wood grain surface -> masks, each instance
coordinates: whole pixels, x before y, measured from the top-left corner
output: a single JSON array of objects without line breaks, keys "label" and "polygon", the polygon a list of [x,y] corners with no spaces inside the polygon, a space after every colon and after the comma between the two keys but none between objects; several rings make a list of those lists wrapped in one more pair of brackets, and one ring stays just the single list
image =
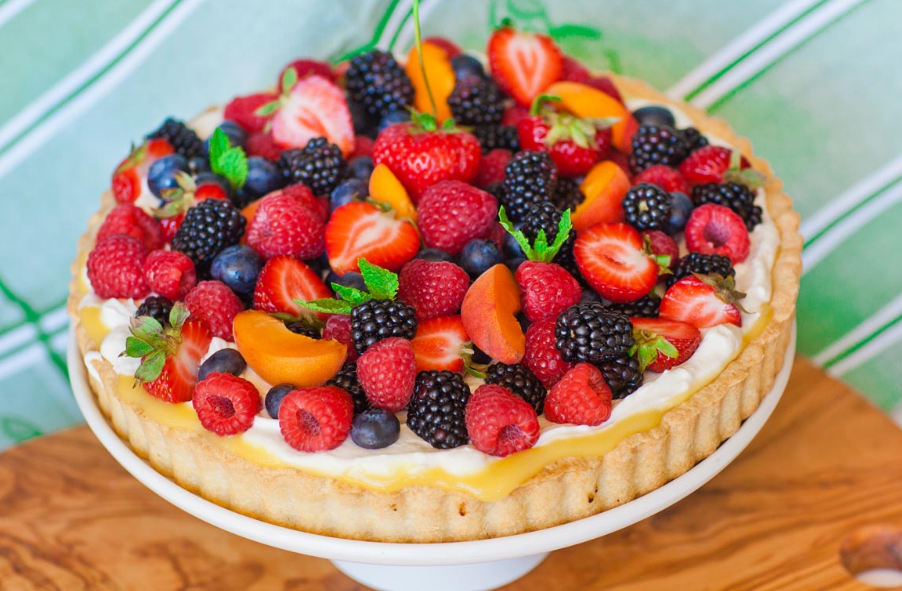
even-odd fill
[{"label": "wood grain surface", "polygon": [[[591,542],[554,553],[530,575],[506,588],[510,590],[776,590],[787,591],[872,589],[849,576],[839,554],[850,568],[872,568],[899,559],[900,540],[892,532],[902,532],[902,432],[886,417],[857,394],[803,360],[796,362],[787,392],[767,426],[747,450],[716,479],[677,505],[632,527]],[[18,446],[0,456],[0,588],[4,591],[94,590],[215,591],[348,591],[363,588],[337,571],[328,561],[279,551],[218,530],[169,505],[126,473],[104,450],[85,426]]]}]

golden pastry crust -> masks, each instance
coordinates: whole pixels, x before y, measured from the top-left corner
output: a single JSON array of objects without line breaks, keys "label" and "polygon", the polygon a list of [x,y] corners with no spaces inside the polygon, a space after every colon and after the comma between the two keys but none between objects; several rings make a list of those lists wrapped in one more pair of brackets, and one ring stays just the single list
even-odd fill
[{"label": "golden pastry crust", "polygon": [[[419,485],[389,493],[373,491],[289,467],[273,468],[258,465],[211,443],[210,435],[164,426],[149,418],[142,408],[117,397],[118,377],[110,363],[96,355],[91,361],[90,381],[101,408],[118,434],[154,467],[180,485],[220,505],[267,522],[314,533],[361,540],[400,542],[448,542],[504,536],[545,528],[586,517],[627,502],[657,488],[686,472],[737,431],[742,421],[753,413],[772,387],[790,341],[800,277],[802,240],[798,232],[799,217],[767,162],[754,156],[748,140],[738,137],[726,123],[682,103],[669,99],[642,82],[612,75],[623,96],[673,104],[690,116],[701,133],[714,135],[740,148],[756,169],[768,175],[765,190],[768,211],[780,234],[780,245],[772,273],[771,319],[763,331],[755,337],[715,380],[665,415],[656,427],[627,437],[602,457],[564,459],[553,462],[502,499],[486,502],[464,493]],[[102,198],[102,209],[91,218],[89,229],[79,240],[68,306],[82,355],[98,348],[79,321],[80,283],[77,276],[105,214],[116,204],[108,191]]]}]

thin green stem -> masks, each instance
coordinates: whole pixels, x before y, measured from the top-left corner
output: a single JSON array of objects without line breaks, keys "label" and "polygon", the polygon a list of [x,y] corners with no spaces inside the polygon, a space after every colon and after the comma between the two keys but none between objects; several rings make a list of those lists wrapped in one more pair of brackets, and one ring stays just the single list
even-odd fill
[{"label": "thin green stem", "polygon": [[422,49],[422,44],[420,24],[419,13],[419,0],[413,0],[413,11],[415,40],[421,72],[427,92],[432,110],[433,117],[438,121],[437,107],[431,90],[426,72],[425,64]]}]

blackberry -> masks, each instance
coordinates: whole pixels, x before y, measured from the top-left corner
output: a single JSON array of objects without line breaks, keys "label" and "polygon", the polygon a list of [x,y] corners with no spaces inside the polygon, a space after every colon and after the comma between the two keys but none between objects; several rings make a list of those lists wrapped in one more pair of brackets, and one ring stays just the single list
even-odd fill
[{"label": "blackberry", "polygon": [[399,337],[412,340],[416,334],[417,324],[414,308],[398,301],[388,300],[369,300],[353,308],[351,314],[351,325],[353,342],[358,353],[363,354],[367,348],[380,340],[391,337]]},{"label": "blackberry", "polygon": [[481,125],[500,125],[504,110],[504,95],[492,80],[475,77],[469,77],[457,82],[447,101],[455,121],[459,124],[476,126]]},{"label": "blackberry", "polygon": [[626,303],[612,303],[605,305],[608,309],[630,317],[658,318],[661,300],[655,293],[651,293],[635,301]]},{"label": "blackberry", "polygon": [[524,151],[513,156],[505,170],[505,177],[503,181],[503,188],[500,198],[501,204],[506,208],[508,216],[515,221],[522,221],[529,211],[536,207],[539,203],[550,200],[555,193],[558,180],[558,172],[556,167],[548,154],[544,152]]},{"label": "blackberry", "polygon": [[184,219],[171,242],[172,249],[181,252],[191,258],[200,277],[205,277],[215,256],[228,247],[238,243],[245,230],[246,220],[236,208],[228,200],[214,199],[206,199],[188,210]]},{"label": "blackberry", "polygon": [[290,321],[285,323],[287,329],[296,334],[300,334],[315,339],[321,339],[321,334],[319,329],[302,320]]},{"label": "blackberry", "polygon": [[472,132],[479,142],[483,152],[486,153],[494,149],[505,149],[515,153],[520,151],[520,147],[519,136],[516,127],[503,125],[482,125],[473,128]]},{"label": "blackberry", "polygon": [[317,196],[328,195],[337,187],[346,175],[347,169],[347,164],[340,149],[323,137],[318,137],[310,140],[303,149],[296,148],[283,151],[279,160],[278,165],[287,185],[301,183],[307,186]]},{"label": "blackberry", "polygon": [[676,167],[686,158],[690,151],[680,132],[666,125],[641,125],[632,138],[632,152],[629,158],[630,167],[635,175],[651,166],[661,164]]},{"label": "blackberry", "polygon": [[467,444],[469,440],[465,420],[465,408],[470,395],[469,388],[459,373],[448,371],[429,370],[418,372],[414,392],[409,402],[406,424],[414,433],[437,449],[449,449]]},{"label": "blackberry", "polygon": [[513,393],[526,401],[535,409],[537,414],[542,413],[547,393],[546,389],[538,379],[526,366],[518,364],[512,365],[501,363],[497,363],[490,366],[486,371],[485,383],[499,385],[509,389]]},{"label": "blackberry", "polygon": [[170,313],[174,303],[165,297],[151,295],[146,298],[137,309],[134,317],[150,316],[157,320],[164,327],[168,325]]},{"label": "blackberry", "polygon": [[666,191],[654,185],[647,183],[641,183],[629,189],[622,201],[622,205],[627,223],[631,225],[640,231],[653,230],[659,230],[663,231],[667,229],[671,218],[671,197]]},{"label": "blackberry", "polygon": [[360,105],[370,115],[377,120],[381,119],[391,112],[401,110],[412,103],[414,95],[414,89],[408,76],[389,53],[373,50],[353,58],[345,75],[346,88],[350,99]]},{"label": "blackberry", "polygon": [[627,357],[634,342],[632,324],[627,316],[608,310],[603,304],[596,302],[574,304],[558,317],[555,327],[555,344],[564,360],[570,362],[586,362],[596,364],[613,359]]},{"label": "blackberry", "polygon": [[358,380],[357,373],[357,366],[356,362],[350,362],[344,364],[336,375],[326,382],[326,385],[339,387],[347,392],[351,395],[354,405],[354,414],[357,415],[371,408],[371,405],[366,396]]},{"label": "blackberry", "polygon": [[672,275],[668,276],[667,282],[668,286],[694,273],[705,274],[717,274],[726,278],[730,276],[735,277],[735,271],[731,264],[731,260],[727,257],[715,254],[705,254],[693,252],[681,258],[675,268],[672,269]]},{"label": "blackberry", "polygon": [[679,132],[690,153],[702,147],[707,146],[709,142],[705,136],[700,133],[697,129],[693,127],[685,128]]},{"label": "blackberry", "polygon": [[748,230],[752,231],[756,225],[760,224],[762,220],[762,209],[753,203],[757,194],[743,183],[731,182],[721,183],[713,183],[696,186],[692,191],[692,199],[696,206],[712,203],[728,207],[736,213],[743,219]]},{"label": "blackberry", "polygon": [[585,196],[576,182],[572,179],[564,177],[560,177],[553,197],[553,201],[562,212],[567,209],[571,209],[571,213],[585,200]]},{"label": "blackberry", "polygon": [[606,382],[610,388],[614,399],[621,399],[634,392],[643,384],[643,374],[639,368],[639,361],[634,357],[621,357],[611,360],[605,361],[597,365],[604,377]]},{"label": "blackberry", "polygon": [[176,153],[183,155],[188,159],[199,157],[206,158],[204,151],[204,143],[193,130],[189,128],[182,122],[172,118],[167,118],[161,126],[161,127],[147,136],[148,139],[165,139],[171,144]]}]

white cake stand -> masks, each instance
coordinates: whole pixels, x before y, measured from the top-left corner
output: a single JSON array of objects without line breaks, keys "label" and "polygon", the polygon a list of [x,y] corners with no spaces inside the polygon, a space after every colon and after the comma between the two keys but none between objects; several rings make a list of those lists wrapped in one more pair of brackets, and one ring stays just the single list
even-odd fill
[{"label": "white cake stand", "polygon": [[739,455],[761,429],[776,406],[786,386],[791,371],[795,347],[795,329],[782,369],[776,378],[773,389],[734,435],[721,445],[713,454],[673,481],[633,501],[591,517],[543,530],[496,539],[449,543],[409,544],[356,541],[306,533],[266,523],[223,508],[186,490],[159,473],[130,449],[116,434],[101,412],[87,380],[85,367],[72,332],[68,355],[68,367],[75,398],[88,424],[100,441],[123,467],[152,491],[193,516],[234,534],[281,549],[331,560],[338,569],[359,582],[381,591],[485,591],[499,587],[522,577],[538,565],[551,551],[591,540],[626,527],[659,512],[687,496],[709,481]]}]

